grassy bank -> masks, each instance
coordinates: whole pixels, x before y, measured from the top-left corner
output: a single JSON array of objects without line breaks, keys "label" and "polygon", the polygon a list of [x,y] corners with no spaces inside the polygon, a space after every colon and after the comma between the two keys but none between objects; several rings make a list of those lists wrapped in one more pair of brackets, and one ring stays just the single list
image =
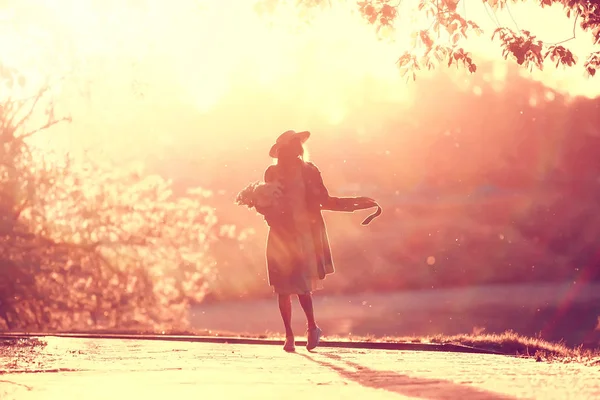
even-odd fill
[{"label": "grassy bank", "polygon": [[[569,346],[562,342],[552,342],[540,338],[524,336],[512,331],[508,331],[498,334],[490,334],[486,333],[474,334],[419,336],[408,336],[400,337],[388,336],[382,337],[351,335],[347,336],[329,335],[323,337],[323,341],[390,343],[447,344],[453,344],[479,348],[511,356],[531,358],[541,361],[578,362],[589,364],[600,365],[600,347],[591,349],[581,346],[575,347]],[[252,334],[223,331],[199,330],[173,331],[154,332],[141,330],[133,331],[118,330],[104,331],[76,332],[80,333],[101,334],[121,334],[195,336],[222,337],[273,340],[283,340],[285,336],[279,333]],[[13,341],[9,340],[0,341],[0,347],[13,344],[22,347],[44,345],[43,337],[41,340],[33,339],[29,342],[22,339]]]},{"label": "grassy bank", "polygon": [[[359,342],[415,343],[422,344],[453,344],[479,348],[507,355],[534,359],[539,362],[575,362],[593,366],[600,366],[600,348],[594,349],[585,349],[581,347],[570,347],[563,343],[550,342],[539,338],[523,336],[511,331],[498,334],[469,334],[448,336],[440,335],[425,337],[384,337],[362,336],[327,336],[322,339],[326,341]],[[38,349],[45,346],[46,342],[40,333],[40,337],[5,339],[0,340],[0,347],[3,355],[26,356],[27,349]],[[193,331],[172,331],[157,333],[166,335],[205,336],[243,338],[271,340],[283,339],[282,334],[266,334],[258,335],[228,332],[219,332],[204,330],[197,330]],[[84,333],[95,334],[138,334],[156,335],[157,332],[143,331],[93,331]]]}]

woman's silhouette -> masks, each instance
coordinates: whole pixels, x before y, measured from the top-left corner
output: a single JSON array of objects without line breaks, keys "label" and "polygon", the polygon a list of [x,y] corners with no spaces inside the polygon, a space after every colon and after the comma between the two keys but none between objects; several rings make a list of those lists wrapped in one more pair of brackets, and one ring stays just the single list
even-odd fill
[{"label": "woman's silhouette", "polygon": [[281,134],[271,149],[269,155],[277,159],[277,163],[267,168],[264,175],[265,186],[275,187],[279,196],[277,201],[266,206],[256,205],[257,212],[263,214],[270,228],[267,243],[267,262],[269,283],[278,295],[279,307],[285,328],[286,336],[284,351],[295,351],[294,335],[291,325],[292,307],[291,296],[296,294],[307,318],[307,349],[312,351],[318,344],[322,333],[316,323],[313,311],[312,292],[321,288],[323,279],[334,272],[334,268],[327,234],[321,210],[353,212],[352,211],[378,206],[374,200],[366,197],[342,198],[330,196],[323,182],[319,169],[313,164],[303,160],[304,149],[303,145],[310,136],[309,132],[287,131]]}]

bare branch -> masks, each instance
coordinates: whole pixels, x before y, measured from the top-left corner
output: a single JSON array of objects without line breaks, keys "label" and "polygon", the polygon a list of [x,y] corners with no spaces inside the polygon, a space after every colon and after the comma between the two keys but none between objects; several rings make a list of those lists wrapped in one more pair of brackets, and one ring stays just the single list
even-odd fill
[{"label": "bare branch", "polygon": [[41,131],[49,128],[53,126],[62,122],[72,122],[72,118],[70,117],[63,117],[59,119],[50,119],[47,123],[36,129],[25,133],[21,135],[19,135],[19,139],[23,140]]},{"label": "bare branch", "polygon": [[514,25],[517,30],[517,31],[521,31],[521,30],[514,17],[510,9],[508,2],[504,5],[506,5],[506,9]]},{"label": "bare branch", "polygon": [[[30,118],[34,111],[39,101],[44,95],[48,89],[47,87],[43,87],[38,91],[36,95],[32,97],[33,101],[29,110],[17,123],[13,124],[11,119],[10,125],[16,130],[20,127]],[[24,107],[25,102],[21,103]],[[18,113],[15,113],[15,117],[16,115]]]},{"label": "bare branch", "polygon": [[580,14],[578,10],[577,12],[574,21],[572,31],[572,37],[569,38],[555,43],[544,43],[550,46],[554,46],[562,44],[570,41],[576,39],[576,25]]}]

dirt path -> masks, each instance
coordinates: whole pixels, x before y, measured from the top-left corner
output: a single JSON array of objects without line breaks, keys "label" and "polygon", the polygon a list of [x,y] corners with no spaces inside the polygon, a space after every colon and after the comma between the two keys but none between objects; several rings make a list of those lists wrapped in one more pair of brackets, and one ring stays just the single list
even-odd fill
[{"label": "dirt path", "polygon": [[129,340],[48,338],[48,347],[0,355],[0,398],[4,400],[135,399],[263,399],[388,399],[412,398],[421,399],[497,399],[531,398],[546,399],[600,399],[600,367],[590,367],[574,364],[550,364],[500,356],[447,353],[344,349],[320,349],[312,354],[299,347],[297,354],[286,354],[276,345],[241,345]]}]

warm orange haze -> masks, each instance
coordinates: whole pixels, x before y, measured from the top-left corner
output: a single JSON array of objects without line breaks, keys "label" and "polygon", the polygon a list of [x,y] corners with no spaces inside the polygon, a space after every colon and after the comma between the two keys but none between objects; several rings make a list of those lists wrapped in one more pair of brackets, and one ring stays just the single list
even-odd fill
[{"label": "warm orange haze", "polygon": [[[265,169],[274,162],[267,153],[277,136],[288,129],[311,131],[304,158],[316,163],[332,196],[372,196],[383,206],[383,214],[366,227],[359,224],[370,212],[324,213],[336,268],[314,300],[324,334],[372,336],[445,335],[513,331],[573,345],[599,347],[600,211],[597,199],[600,194],[600,77],[586,77],[581,63],[597,47],[559,4],[542,10],[535,2],[522,2],[496,12],[478,0],[461,1],[455,10],[478,21],[485,34],[464,41],[478,65],[476,74],[454,67],[418,72],[416,82],[400,75],[396,62],[400,54],[412,48],[410,33],[432,24],[426,15],[412,11],[419,2],[403,2],[396,30],[376,30],[359,12],[355,1],[344,0],[308,7],[285,1],[142,1],[8,0],[0,2],[0,106],[2,151],[1,214],[0,331],[49,331],[102,330],[158,332],[225,331],[258,335],[283,333],[266,272],[265,249],[267,227],[261,215],[233,203],[238,192],[251,182],[262,180]],[[576,67],[564,68],[548,62],[542,72],[502,59],[500,45],[489,38],[499,25],[532,32],[545,43],[557,43],[576,35],[567,43],[579,61]],[[305,324],[294,312],[294,325]]]}]

